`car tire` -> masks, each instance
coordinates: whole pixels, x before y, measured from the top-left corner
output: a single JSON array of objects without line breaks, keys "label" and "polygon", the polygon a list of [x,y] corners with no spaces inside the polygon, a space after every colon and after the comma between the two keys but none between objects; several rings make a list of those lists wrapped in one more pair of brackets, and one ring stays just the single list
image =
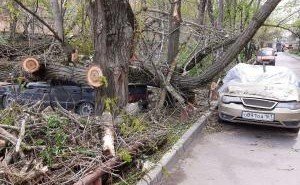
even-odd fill
[{"label": "car tire", "polygon": [[95,110],[95,108],[93,104],[88,102],[85,102],[81,103],[78,107],[76,112],[80,115],[83,116],[90,116],[94,114]]},{"label": "car tire", "polygon": [[5,109],[11,106],[11,105],[14,101],[14,98],[13,97],[9,95],[5,95],[2,100],[2,105],[4,109]]},{"label": "car tire", "polygon": [[290,128],[287,130],[291,133],[295,133],[298,134],[300,128]]},{"label": "car tire", "polygon": [[142,100],[138,102],[139,109],[142,110],[147,110],[149,105],[148,101],[144,100]]}]

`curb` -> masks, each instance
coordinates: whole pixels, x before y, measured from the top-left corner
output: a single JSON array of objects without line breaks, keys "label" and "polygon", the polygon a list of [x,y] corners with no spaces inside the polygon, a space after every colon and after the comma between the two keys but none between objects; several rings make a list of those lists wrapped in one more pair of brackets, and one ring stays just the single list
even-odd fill
[{"label": "curb", "polygon": [[163,177],[166,172],[169,171],[183,154],[194,139],[201,131],[204,127],[207,122],[207,118],[213,113],[210,111],[206,111],[184,134],[173,146],[161,159],[157,164],[155,164],[154,168],[149,171],[141,180],[137,182],[137,185],[154,185],[159,184]]}]

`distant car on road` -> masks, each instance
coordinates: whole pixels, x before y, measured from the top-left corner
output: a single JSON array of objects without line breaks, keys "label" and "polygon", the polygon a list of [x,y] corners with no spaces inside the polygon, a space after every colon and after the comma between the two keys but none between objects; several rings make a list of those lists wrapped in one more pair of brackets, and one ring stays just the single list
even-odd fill
[{"label": "distant car on road", "polygon": [[300,93],[297,78],[293,72],[287,68],[275,66],[266,66],[266,71],[264,72],[263,66],[243,64],[241,63],[232,68],[227,74],[223,80],[223,84],[219,91],[219,105],[218,103],[219,118],[226,121],[271,126],[289,128],[290,131],[298,133],[300,126]]},{"label": "distant car on road", "polygon": [[284,52],[283,48],[283,44],[281,42],[277,42],[276,45],[276,51],[279,52]]},{"label": "distant car on road", "polygon": [[259,65],[264,65],[262,64],[269,65],[273,65],[274,67],[276,60],[275,62],[277,54],[273,48],[262,48],[258,51],[256,59],[256,64]]},{"label": "distant car on road", "polygon": [[[22,105],[31,105],[41,100],[44,106],[55,106],[57,101],[63,108],[69,110],[73,110],[80,115],[85,116],[92,115],[95,110],[95,90],[88,86],[82,86],[74,84],[55,84],[43,82],[29,82],[22,86],[7,83],[2,85],[0,83],[0,94],[1,104],[3,108],[9,107],[14,101]],[[142,108],[147,108],[148,104],[148,93],[146,85],[138,84],[130,84],[128,88],[129,88],[129,102],[139,102]]]}]

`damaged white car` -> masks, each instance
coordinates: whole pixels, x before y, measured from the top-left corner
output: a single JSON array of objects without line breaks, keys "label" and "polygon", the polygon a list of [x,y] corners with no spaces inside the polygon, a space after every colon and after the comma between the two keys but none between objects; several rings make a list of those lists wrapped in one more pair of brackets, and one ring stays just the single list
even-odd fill
[{"label": "damaged white car", "polygon": [[300,91],[296,75],[290,70],[288,68],[275,66],[263,66],[251,65],[240,63],[231,69],[227,74],[223,80],[223,84],[219,90],[219,102],[218,104],[219,118],[226,121],[233,122],[245,123],[289,128],[290,131],[298,133],[300,126]]}]

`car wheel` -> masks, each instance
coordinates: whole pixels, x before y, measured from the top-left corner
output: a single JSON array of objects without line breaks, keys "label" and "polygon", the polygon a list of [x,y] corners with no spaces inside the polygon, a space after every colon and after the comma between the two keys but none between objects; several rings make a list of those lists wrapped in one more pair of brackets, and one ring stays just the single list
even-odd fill
[{"label": "car wheel", "polygon": [[82,103],[81,103],[78,108],[77,111],[78,114],[82,116],[89,116],[94,114],[94,112],[95,108],[93,104],[86,102]]},{"label": "car wheel", "polygon": [[138,105],[141,110],[145,110],[148,109],[148,105],[149,105],[148,101],[144,100],[141,101],[140,102],[139,100]]},{"label": "car wheel", "polygon": [[3,97],[3,101],[2,101],[3,103],[3,107],[4,109],[10,107],[14,101],[14,98],[12,97],[13,96],[7,95]]},{"label": "car wheel", "polygon": [[300,128],[289,128],[288,131],[292,133],[298,133]]}]

